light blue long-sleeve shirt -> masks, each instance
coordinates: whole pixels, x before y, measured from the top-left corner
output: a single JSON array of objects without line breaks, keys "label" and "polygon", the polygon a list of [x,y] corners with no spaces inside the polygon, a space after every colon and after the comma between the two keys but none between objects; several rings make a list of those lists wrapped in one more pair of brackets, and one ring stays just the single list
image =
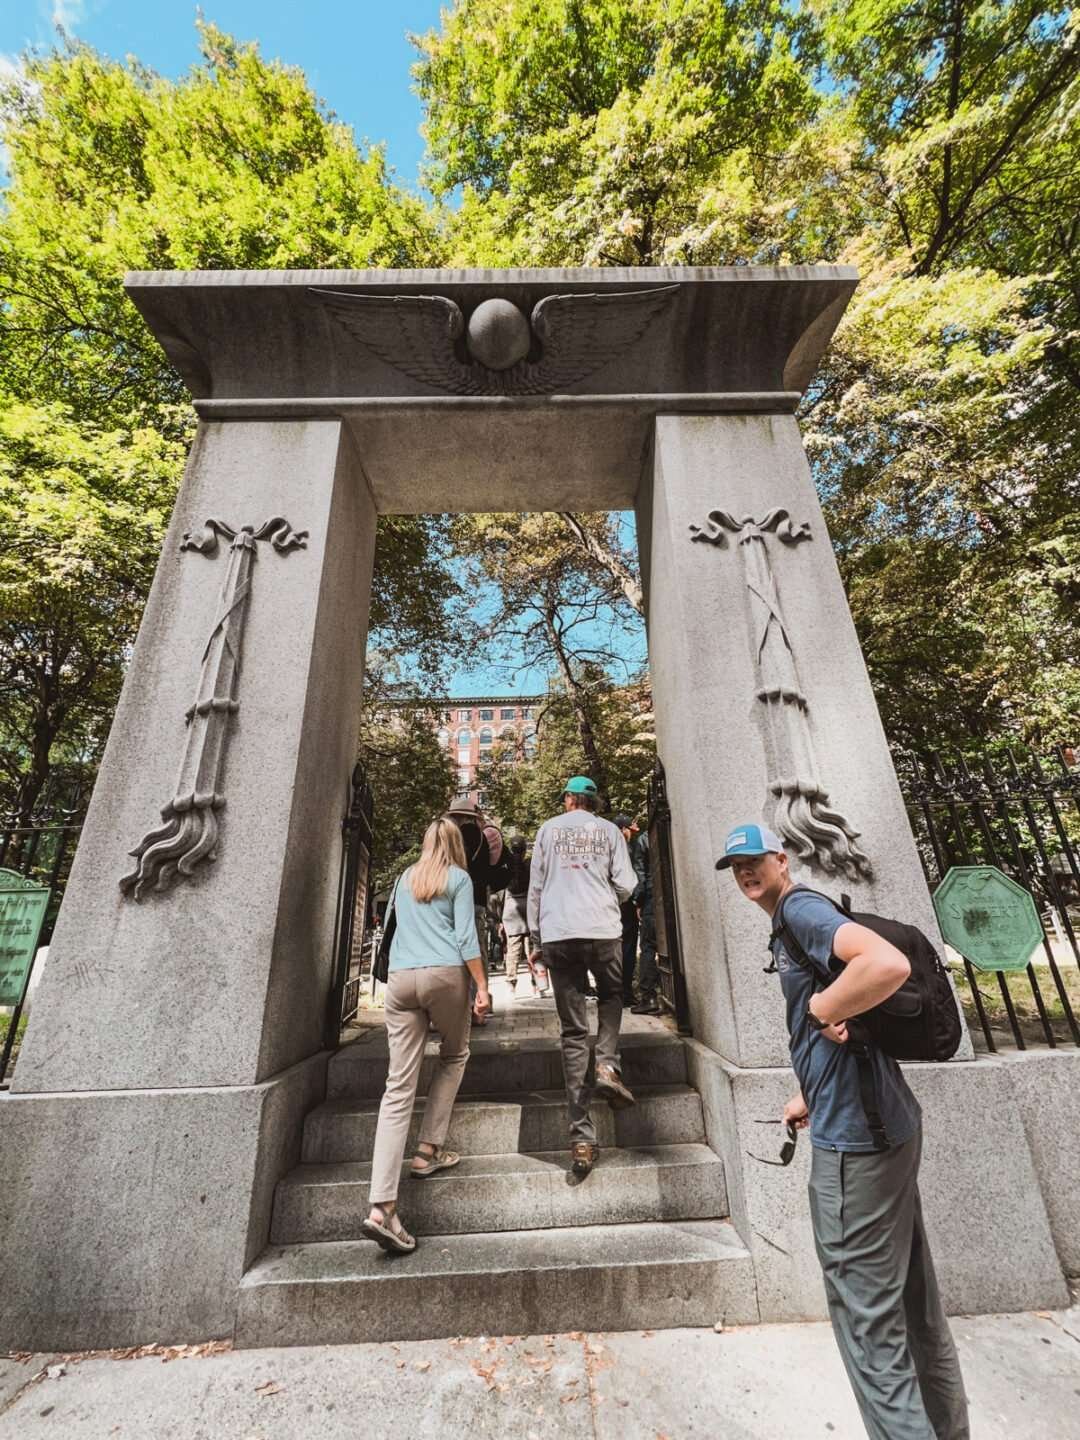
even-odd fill
[{"label": "light blue long-sleeve shirt", "polygon": [[396,927],[391,944],[388,970],[440,966],[461,965],[480,956],[475,919],[472,881],[464,870],[452,865],[448,872],[447,892],[428,902],[418,902],[413,895],[410,883],[412,867],[403,872],[397,885],[394,901]]}]

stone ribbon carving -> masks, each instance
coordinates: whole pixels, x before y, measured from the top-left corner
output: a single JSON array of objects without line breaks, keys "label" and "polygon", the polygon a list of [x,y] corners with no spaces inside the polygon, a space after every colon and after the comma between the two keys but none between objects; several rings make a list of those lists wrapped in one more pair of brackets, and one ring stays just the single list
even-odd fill
[{"label": "stone ribbon carving", "polygon": [[692,540],[725,547],[728,534],[737,535],[751,607],[758,681],[757,698],[767,709],[778,773],[768,784],[777,801],[774,825],[797,857],[828,872],[868,878],[873,874],[868,856],[855,844],[859,834],[841,813],[830,806],[829,795],[820,780],[808,718],[809,706],[800,682],[775,583],[766,540],[770,532],[789,548],[811,539],[809,523],[795,525],[784,508],[773,508],[759,521],[748,515],[739,521],[723,510],[710,510],[704,526],[690,525]]},{"label": "stone ribbon carving", "polygon": [[178,877],[189,877],[202,861],[215,859],[218,836],[218,812],[226,802],[219,785],[230,720],[240,707],[236,696],[242,639],[251,587],[251,570],[260,540],[268,540],[280,555],[305,547],[308,531],[294,531],[285,519],[277,515],[258,527],[244,526],[237,530],[220,520],[209,518],[198,538],[186,531],[180,550],[194,550],[211,557],[217,553],[219,535],[231,540],[228,564],[220,595],[217,617],[205,646],[196,698],[186,714],[187,739],[173,798],[161,809],[162,824],[148,832],[132,852],[138,864],[119,881],[122,890],[138,901],[148,889],[164,892]]},{"label": "stone ribbon carving", "polygon": [[439,295],[374,295],[311,288],[312,299],[355,339],[389,365],[425,385],[457,395],[544,395],[567,390],[634,345],[680,290],[677,284],[643,290],[548,295],[535,304],[529,318],[510,300],[492,297],[475,308],[467,319],[455,301]]}]

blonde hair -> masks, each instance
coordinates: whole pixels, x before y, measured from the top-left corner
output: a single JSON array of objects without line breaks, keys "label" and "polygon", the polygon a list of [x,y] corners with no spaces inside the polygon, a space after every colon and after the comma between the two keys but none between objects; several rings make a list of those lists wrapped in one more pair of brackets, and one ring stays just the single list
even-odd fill
[{"label": "blonde hair", "polygon": [[464,845],[460,830],[453,820],[444,815],[431,823],[424,834],[420,858],[412,868],[409,878],[410,888],[414,898],[422,904],[447,893],[449,868],[452,864],[465,871],[467,867]]}]

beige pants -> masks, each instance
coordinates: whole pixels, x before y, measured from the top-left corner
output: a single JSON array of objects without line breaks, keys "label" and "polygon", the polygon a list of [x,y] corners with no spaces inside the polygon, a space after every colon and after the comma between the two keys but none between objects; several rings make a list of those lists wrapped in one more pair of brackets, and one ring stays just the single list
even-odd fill
[{"label": "beige pants", "polygon": [[510,981],[516,981],[519,965],[532,969],[528,965],[528,935],[511,935],[506,936],[505,964],[506,978]]},{"label": "beige pants", "polygon": [[434,1024],[441,1035],[441,1050],[428,1095],[419,1142],[441,1147],[445,1142],[452,1110],[469,1054],[470,1012],[468,971],[464,965],[410,968],[390,972],[385,997],[385,1019],[389,1049],[389,1072],[380,1107],[373,1154],[370,1196],[372,1205],[395,1200],[430,1022]]}]

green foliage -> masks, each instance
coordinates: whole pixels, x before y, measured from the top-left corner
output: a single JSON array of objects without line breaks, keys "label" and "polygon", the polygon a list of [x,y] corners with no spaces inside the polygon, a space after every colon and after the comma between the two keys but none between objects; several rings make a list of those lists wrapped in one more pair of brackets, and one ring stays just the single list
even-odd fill
[{"label": "green foliage", "polygon": [[96,756],[103,743],[119,691],[125,654],[134,636],[167,523],[182,444],[151,429],[103,431],[75,419],[60,403],[36,406],[8,399],[0,404],[0,798],[23,813],[31,808],[47,778],[54,749]]},{"label": "green foliage", "polygon": [[938,0],[914,10],[895,0],[815,0],[801,7],[554,0],[460,0],[437,34],[420,40],[419,87],[428,105],[433,185],[464,188],[448,241],[462,264],[858,263],[864,278],[802,411],[808,447],[887,730],[898,743],[1005,731],[1040,745],[1070,738],[1080,706],[1077,627],[1080,471],[1080,28],[1065,7],[1033,12],[1009,0],[978,7]]},{"label": "green foliage", "polygon": [[447,808],[454,794],[455,772],[448,754],[438,745],[430,712],[402,707],[393,711],[390,719],[377,719],[369,714],[362,727],[359,754],[366,768],[374,799],[373,886],[376,892],[386,888],[403,868],[418,857],[420,841],[429,823]]},{"label": "green foliage", "polygon": [[[562,795],[568,776],[592,772],[582,741],[577,708],[565,691],[555,689],[549,695],[538,720],[536,759],[522,762],[512,747],[497,745],[488,759],[481,762],[477,781],[487,796],[487,809],[506,828],[513,826],[532,838],[541,822],[562,809]],[[648,688],[640,683],[617,687],[597,669],[581,675],[593,734],[604,761],[609,815],[623,811],[640,817],[644,825],[648,787],[657,756]]]},{"label": "green foliage", "polygon": [[[0,671],[9,681],[0,718],[4,790],[25,798],[40,788],[52,752],[99,753],[179,479],[194,420],[181,385],[121,287],[126,269],[435,265],[441,257],[439,235],[424,207],[391,184],[381,150],[358,151],[350,131],[328,115],[298,70],[262,60],[257,51],[204,24],[200,29],[202,62],[178,82],[163,79],[133,61],[117,64],[76,43],[26,60],[23,78],[4,87],[0,112],[11,180],[0,209],[0,427],[6,500],[4,539],[18,537],[5,571]],[[373,630],[392,631],[395,646],[417,652],[421,671],[434,676],[460,629],[454,612],[461,595],[446,551],[447,523],[438,517],[396,517],[379,523],[371,617]],[[26,525],[15,524],[21,487],[31,499]]]}]

